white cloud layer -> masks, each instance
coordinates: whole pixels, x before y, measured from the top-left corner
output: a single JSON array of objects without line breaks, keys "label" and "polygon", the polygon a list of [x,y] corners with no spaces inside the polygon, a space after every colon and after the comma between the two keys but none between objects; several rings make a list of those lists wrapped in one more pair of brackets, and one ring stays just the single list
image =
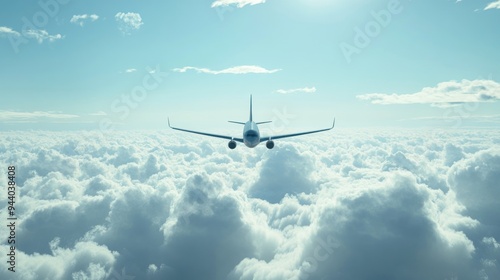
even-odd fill
[{"label": "white cloud layer", "polygon": [[500,100],[500,84],[492,80],[463,80],[461,81],[452,81],[439,83],[436,87],[427,87],[416,93],[408,94],[393,94],[375,93],[360,95],[357,96],[358,99],[371,101],[374,104],[430,104],[439,107],[447,107],[464,103],[487,102],[492,102]]},{"label": "white cloud layer", "polygon": [[239,8],[241,8],[247,5],[252,5],[261,4],[266,2],[266,0],[215,0],[211,5],[212,8],[228,6],[233,5]]},{"label": "white cloud layer", "polygon": [[487,5],[484,10],[493,9],[500,9],[500,0],[498,0],[493,2],[492,2]]},{"label": "white cloud layer", "polygon": [[81,15],[73,15],[70,21],[72,23],[82,26],[87,22],[92,22],[96,21],[99,17],[98,15],[94,14],[83,14]]},{"label": "white cloud layer", "polygon": [[201,68],[188,66],[180,68],[174,68],[173,71],[177,72],[184,73],[190,70],[196,71],[196,72],[200,73],[213,74],[217,75],[218,74],[247,74],[251,73],[260,74],[269,74],[277,72],[282,69],[275,69],[269,70],[259,66],[251,65],[243,65],[241,66],[237,66],[228,68],[221,70],[213,70],[206,68]]},{"label": "white cloud layer", "polygon": [[115,19],[118,23],[118,27],[120,31],[124,34],[130,34],[131,31],[138,30],[143,24],[142,19],[140,14],[138,13],[127,12],[127,13],[120,12],[115,15]]},{"label": "white cloud layer", "polygon": [[283,94],[300,93],[314,93],[316,92],[316,88],[314,87],[303,87],[305,88],[287,89],[280,89],[275,91],[276,93]]},{"label": "white cloud layer", "polygon": [[[105,134],[98,132],[20,132],[0,134],[0,167],[5,170],[8,165],[16,165],[18,186],[17,273],[8,272],[5,254],[0,262],[0,279],[133,279],[312,279],[371,279],[375,275],[381,279],[500,279],[500,222],[498,218],[500,187],[500,132],[496,130],[433,130],[423,131],[345,130],[339,129],[334,132],[276,142],[275,150],[268,150],[264,147],[228,149],[225,141],[171,132],[116,132]],[[7,185],[7,176],[0,176],[0,185]],[[6,196],[0,196],[0,205],[7,205]],[[0,219],[6,221],[6,211],[0,211]],[[0,245],[5,253],[7,246],[5,238]]]}]

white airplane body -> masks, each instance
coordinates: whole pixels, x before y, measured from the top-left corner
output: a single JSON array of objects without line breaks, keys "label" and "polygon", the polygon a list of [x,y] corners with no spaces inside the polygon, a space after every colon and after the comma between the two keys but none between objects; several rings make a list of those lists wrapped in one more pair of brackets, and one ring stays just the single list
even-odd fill
[{"label": "white airplane body", "polygon": [[331,127],[323,129],[289,134],[261,137],[260,132],[258,126],[260,124],[270,123],[272,121],[258,122],[254,122],[252,114],[252,96],[250,96],[250,113],[249,120],[246,122],[228,121],[230,122],[244,125],[243,133],[243,137],[241,138],[204,132],[190,130],[174,127],[171,126],[168,118],[168,124],[170,128],[181,131],[213,137],[226,139],[230,140],[228,144],[228,148],[232,149],[236,148],[236,142],[240,142],[244,144],[248,147],[252,148],[256,147],[259,143],[266,141],[266,147],[271,150],[274,146],[274,142],[273,139],[277,139],[291,137],[308,134],[316,133],[325,131],[330,130],[334,128],[335,122],[335,118]]}]

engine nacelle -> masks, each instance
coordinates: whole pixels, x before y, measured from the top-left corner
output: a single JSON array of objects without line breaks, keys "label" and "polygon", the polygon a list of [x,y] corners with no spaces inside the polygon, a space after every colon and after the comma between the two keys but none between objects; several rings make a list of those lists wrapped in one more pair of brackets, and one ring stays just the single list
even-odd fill
[{"label": "engine nacelle", "polygon": [[235,149],[237,144],[236,143],[234,140],[230,140],[232,141],[229,141],[228,146],[230,149]]},{"label": "engine nacelle", "polygon": [[268,140],[266,143],[266,147],[269,149],[272,149],[274,146],[274,142],[272,140]]}]

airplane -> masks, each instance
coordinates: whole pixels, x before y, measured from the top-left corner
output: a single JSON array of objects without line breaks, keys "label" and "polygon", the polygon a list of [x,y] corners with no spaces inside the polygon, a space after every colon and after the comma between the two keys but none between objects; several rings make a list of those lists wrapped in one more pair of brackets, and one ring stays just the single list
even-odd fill
[{"label": "airplane", "polygon": [[273,140],[290,137],[321,132],[330,130],[334,128],[335,124],[335,117],[331,127],[323,129],[311,131],[295,133],[279,135],[263,137],[260,136],[260,132],[258,126],[260,124],[264,124],[272,122],[272,121],[257,122],[253,121],[252,110],[252,97],[250,94],[250,110],[249,119],[247,122],[229,121],[227,122],[234,123],[244,125],[243,133],[243,137],[241,138],[204,132],[189,130],[181,128],[171,126],[169,118],[168,119],[168,124],[171,129],[197,134],[230,140],[227,146],[231,149],[235,149],[238,142],[244,143],[244,145],[250,148],[254,148],[260,143],[266,141],[266,147],[271,150],[274,146],[274,142]]}]

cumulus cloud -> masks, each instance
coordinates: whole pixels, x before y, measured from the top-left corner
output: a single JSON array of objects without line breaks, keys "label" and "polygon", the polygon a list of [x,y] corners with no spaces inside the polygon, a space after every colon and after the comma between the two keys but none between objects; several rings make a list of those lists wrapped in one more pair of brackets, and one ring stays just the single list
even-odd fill
[{"label": "cumulus cloud", "polygon": [[486,102],[494,102],[500,99],[500,84],[492,80],[464,80],[460,81],[452,81],[440,83],[435,87],[427,87],[416,93],[408,94],[396,94],[374,93],[361,95],[357,95],[357,99],[370,101],[374,104],[380,104],[384,105],[393,104],[430,104],[437,107],[448,107],[465,103]]},{"label": "cumulus cloud", "polygon": [[493,9],[500,9],[500,0],[496,1],[495,1],[488,4],[484,9],[484,10]]},{"label": "cumulus cloud", "polygon": [[241,66],[237,66],[228,68],[221,70],[213,70],[206,68],[201,68],[188,66],[180,68],[174,68],[173,71],[177,72],[184,73],[190,70],[196,71],[196,72],[200,73],[213,74],[217,75],[218,74],[247,74],[251,73],[260,74],[268,74],[277,72],[282,69],[275,69],[269,70],[259,66],[251,65],[243,65]]},{"label": "cumulus cloud", "polygon": [[[428,131],[340,130],[336,133],[278,141],[272,151],[264,147],[228,149],[224,141],[172,132],[116,132],[107,135],[96,131],[63,132],[25,131],[0,135],[0,166],[16,165],[16,179],[19,186],[17,242],[18,274],[9,273],[5,260],[0,263],[1,279],[288,279],[367,279],[376,275],[384,279],[496,279],[500,277],[498,266],[500,259],[500,228],[496,214],[500,209],[498,202],[500,159],[498,130]],[[0,185],[6,185],[7,176],[0,176]],[[5,252],[8,245],[4,239],[0,245]],[[0,204],[7,205],[6,196],[0,198]],[[6,220],[6,211],[1,211],[0,219]]]},{"label": "cumulus cloud", "polygon": [[96,21],[99,17],[98,15],[94,14],[83,14],[81,15],[73,15],[70,21],[72,23],[82,26],[87,22],[92,22]]},{"label": "cumulus cloud", "polygon": [[303,87],[305,88],[287,89],[281,89],[274,91],[277,93],[283,94],[300,93],[314,93],[316,92],[316,88],[314,87]]},{"label": "cumulus cloud", "polygon": [[247,5],[252,5],[261,4],[266,2],[266,0],[215,0],[211,5],[212,8],[228,6],[233,5],[239,8],[241,8]]},{"label": "cumulus cloud", "polygon": [[127,12],[128,13],[120,12],[115,15],[115,20],[117,21],[119,30],[124,34],[130,34],[130,32],[135,30],[139,30],[140,28],[143,24],[141,16],[139,13]]},{"label": "cumulus cloud", "polygon": [[468,211],[470,212],[480,220],[486,223],[491,223],[500,226],[500,223],[494,214],[484,210],[491,209],[500,208],[500,201],[496,198],[500,196],[500,149],[493,148],[488,150],[477,153],[473,156],[456,164],[450,169],[448,180],[451,187],[456,193],[459,200],[466,206]]}]

